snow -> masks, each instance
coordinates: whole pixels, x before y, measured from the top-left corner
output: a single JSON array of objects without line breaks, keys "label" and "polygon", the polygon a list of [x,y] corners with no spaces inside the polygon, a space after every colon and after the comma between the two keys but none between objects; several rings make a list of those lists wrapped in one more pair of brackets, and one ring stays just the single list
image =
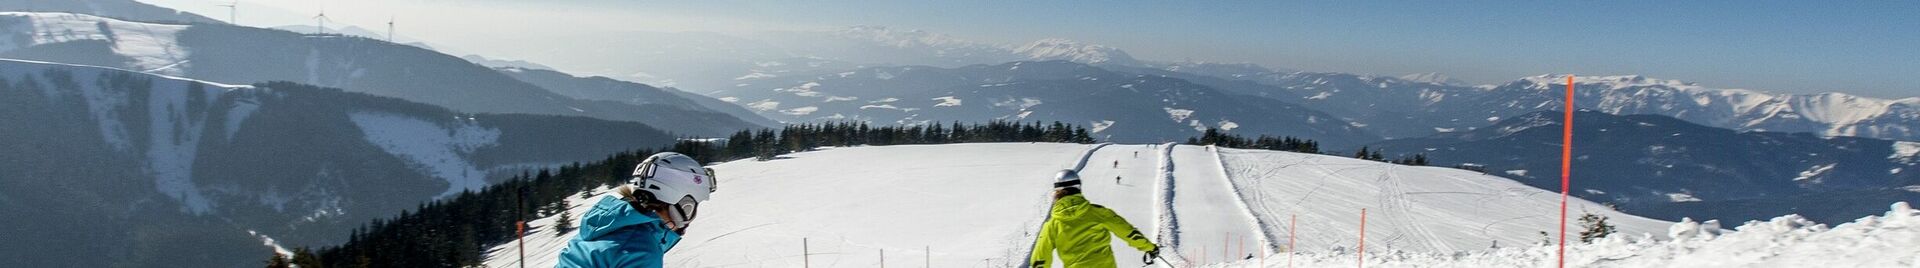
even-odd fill
[{"label": "snow", "polygon": [[[146,110],[131,114],[145,114],[147,118],[122,118],[131,106],[129,92],[101,88],[105,82],[89,80],[101,78],[106,73],[129,72],[133,71],[112,68],[8,59],[0,59],[0,77],[13,81],[24,81],[18,77],[41,75],[44,70],[59,69],[73,72],[75,89],[84,101],[89,118],[96,123],[103,141],[116,151],[137,154],[144,158],[143,171],[151,176],[157,191],[181,203],[183,211],[194,214],[213,213],[214,204],[193,179],[194,164],[204,131],[210,128],[223,130],[222,134],[230,136],[256,108],[250,95],[237,96],[238,104],[226,113],[227,120],[223,126],[207,126],[207,119],[215,115],[189,113],[188,106],[193,105],[213,106],[224,92],[251,87],[220,84],[162,75],[151,75],[152,87],[147,93]],[[144,148],[137,148],[131,137],[134,132],[128,128],[128,122],[147,126]],[[209,96],[194,104],[187,91],[196,84],[202,86],[200,96]],[[41,85],[50,90],[62,90],[54,85]],[[41,78],[42,83],[51,82]]]},{"label": "snow", "polygon": [[1504,173],[1515,176],[1526,177],[1528,176],[1528,170],[1508,170],[1504,172]]},{"label": "snow", "polygon": [[1107,129],[1113,126],[1117,122],[1112,120],[1104,120],[1100,121],[1090,122],[1091,129],[1089,130],[1093,133],[1098,133]]},{"label": "snow", "polygon": [[1826,164],[1822,165],[1815,165],[1803,171],[1799,172],[1799,176],[1790,180],[1797,182],[1811,180],[1814,182],[1820,182],[1819,177],[1827,173],[1833,169],[1836,164]]},{"label": "snow", "polygon": [[[1403,166],[1379,162],[1332,156],[1258,150],[1221,149],[1219,153],[1229,175],[1243,192],[1276,243],[1273,252],[1282,252],[1287,239],[1289,216],[1298,214],[1297,249],[1303,251],[1333,251],[1354,246],[1361,208],[1368,208],[1368,250],[1388,251],[1449,252],[1488,248],[1494,243],[1501,245],[1521,245],[1541,241],[1538,232],[1557,230],[1560,202],[1558,193],[1537,189],[1509,179],[1471,171],[1436,167]],[[1570,213],[1591,212],[1608,216],[1623,233],[1654,233],[1665,229],[1664,222],[1617,212],[1597,203],[1575,198],[1568,205]]]},{"label": "snow", "polygon": [[1019,98],[1013,98],[1009,97],[1008,99],[994,101],[993,106],[998,107],[1017,107],[1021,110],[1025,110],[1044,103],[1042,100],[1034,98],[1029,98],[1025,97]]},{"label": "snow", "polygon": [[734,97],[728,96],[730,97],[724,97],[718,98],[719,100],[730,103],[736,103],[740,100],[738,97]]},{"label": "snow", "polygon": [[780,112],[787,115],[798,116],[802,116],[810,114],[819,110],[819,107],[813,106],[807,106],[803,107],[783,110]]},{"label": "snow", "polygon": [[1035,41],[1015,49],[1013,53],[1023,55],[1033,60],[1064,60],[1081,63],[1092,64],[1108,63],[1125,65],[1134,63],[1134,59],[1125,52],[1115,48],[1094,44],[1087,44],[1067,39],[1057,38],[1048,38]]},{"label": "snow", "polygon": [[[1833,226],[1812,223],[1797,215],[1780,216],[1767,221],[1750,221],[1729,231],[1719,229],[1716,222],[1699,223],[1685,222],[1674,224],[1672,235],[1663,240],[1647,236],[1615,235],[1589,243],[1570,243],[1566,250],[1567,267],[1920,267],[1920,211],[1916,211],[1906,202],[1894,203],[1885,214],[1867,216],[1854,221]],[[1402,251],[1388,252],[1368,251],[1364,264],[1368,267],[1546,267],[1556,265],[1557,247],[1553,245],[1503,244],[1502,248],[1455,253],[1414,252]],[[1305,252],[1296,256],[1278,256],[1268,259],[1266,267],[1288,267],[1286,261],[1302,267],[1354,266],[1359,258],[1350,251]],[[1224,267],[1253,267],[1255,262],[1247,261]]]},{"label": "snow", "polygon": [[900,100],[901,99],[895,98],[886,98],[878,100],[868,102],[871,103],[887,103],[896,102]]},{"label": "snow", "polygon": [[272,249],[275,254],[290,258],[294,253],[283,246],[274,239],[264,234],[260,234],[254,230],[245,230],[249,235],[261,240],[262,244]]},{"label": "snow", "polygon": [[1311,96],[1307,97],[1304,99],[1316,100],[1320,100],[1325,99],[1332,96],[1332,92],[1323,91]]},{"label": "snow", "polygon": [[733,80],[747,80],[751,79],[772,78],[777,77],[777,75],[769,74],[758,72],[755,72],[733,78]]},{"label": "snow", "polygon": [[1219,129],[1226,131],[1230,131],[1236,128],[1241,127],[1237,123],[1226,119],[1221,119],[1217,124]]},{"label": "snow", "polygon": [[944,96],[942,97],[933,98],[932,100],[941,101],[933,106],[935,107],[954,107],[962,105],[962,100],[954,96]]},{"label": "snow", "polygon": [[1178,109],[1170,107],[1163,107],[1163,109],[1168,115],[1169,113],[1170,118],[1177,122],[1183,122],[1193,114],[1195,110],[1185,109]]},{"label": "snow", "polygon": [[1920,185],[1910,185],[1908,186],[1904,186],[1900,188],[1900,189],[1912,192],[1920,193]]},{"label": "snow", "polygon": [[108,41],[114,53],[134,59],[126,67],[136,70],[148,70],[156,74],[176,76],[186,73],[184,68],[178,68],[188,60],[189,51],[178,45],[175,35],[180,31],[186,29],[189,25],[178,25],[132,22],[81,14],[61,13],[0,12],[0,16],[26,17],[32,25],[30,39],[24,44],[14,44],[18,47],[85,40],[95,40]]},{"label": "snow", "polygon": [[[1539,245],[1541,231],[1554,231],[1560,197],[1507,179],[1447,168],[1406,166],[1323,155],[1171,145],[1094,145],[1039,143],[976,144],[843,147],[791,154],[769,161],[733,161],[712,166],[725,184],[706,205],[684,241],[666,256],[670,267],[879,267],[883,249],[886,264],[912,266],[1014,267],[1021,264],[1046,210],[1048,184],[1055,170],[1080,167],[1089,200],[1114,210],[1150,237],[1176,235],[1178,242],[1161,238],[1168,259],[1212,264],[1208,267],[1254,267],[1261,259],[1221,263],[1224,248],[1265,258],[1266,267],[1287,267],[1288,258],[1299,267],[1350,266],[1358,259],[1352,250],[1361,208],[1368,208],[1368,267],[1534,267],[1552,263],[1555,247]],[[1792,216],[1748,223],[1727,232],[1714,221],[1667,223],[1619,213],[1592,202],[1573,198],[1569,210],[1607,215],[1622,233],[1588,244],[1569,244],[1569,264],[1580,267],[1803,267],[1826,261],[1842,267],[1914,266],[1920,258],[1884,256],[1920,256],[1920,214],[1902,203],[1887,214],[1829,228]],[[533,220],[526,241],[530,267],[549,267],[572,234],[553,234],[551,218]],[[489,246],[487,267],[517,267],[517,242]],[[1125,266],[1136,262],[1140,253],[1115,242],[1116,260]],[[582,215],[592,199],[569,198],[570,215]],[[1299,228],[1289,236],[1288,219],[1297,214]],[[802,264],[802,239],[811,252],[809,264]],[[1291,239],[1297,246],[1292,253],[1285,245]]]},{"label": "snow", "polygon": [[[802,239],[811,251],[811,267],[878,267],[880,251],[885,249],[888,263],[899,265],[930,262],[952,266],[1009,267],[1021,264],[1048,207],[1049,185],[1054,172],[1083,163],[1083,154],[1091,146],[1078,144],[987,143],[983,144],[850,147],[784,155],[782,159],[763,162],[745,160],[712,165],[723,185],[701,208],[702,213],[681,243],[666,258],[671,267],[749,266],[754,267],[801,267]],[[549,218],[531,221],[533,229],[527,237],[528,267],[550,267],[573,234],[553,235]],[[516,242],[492,246],[485,265],[492,267],[518,266]],[[572,199],[570,214],[584,215],[589,199]]]},{"label": "snow", "polygon": [[859,108],[863,110],[868,109],[886,109],[899,110],[899,108],[890,104],[883,104],[881,105],[864,105]]},{"label": "snow", "polygon": [[1688,193],[1667,193],[1670,202],[1698,202],[1702,200]]},{"label": "snow", "polygon": [[388,153],[405,160],[414,168],[428,175],[447,181],[450,187],[436,198],[451,196],[465,190],[478,190],[487,185],[485,172],[476,167],[468,158],[469,154],[480,148],[495,145],[501,133],[498,129],[483,128],[471,121],[461,120],[448,126],[411,117],[381,112],[353,112],[348,118],[355,123],[365,135],[366,140]]},{"label": "snow", "polygon": [[781,102],[769,100],[762,100],[757,102],[749,103],[746,107],[754,110],[760,112],[765,112],[770,111],[777,110]]},{"label": "snow", "polygon": [[1170,252],[1177,250],[1179,258],[1169,258],[1177,262],[1200,264],[1230,259],[1227,252],[1237,251],[1258,255],[1252,251],[1228,249],[1254,248],[1256,252],[1263,248],[1269,248],[1267,229],[1260,228],[1260,223],[1248,206],[1211,147],[1169,145],[1171,149],[1166,157],[1172,157],[1171,165],[1164,167],[1171,170],[1173,206],[1172,215],[1177,231],[1167,236]]},{"label": "snow", "polygon": [[1892,144],[1893,154],[1888,157],[1892,159],[1909,162],[1910,163],[1920,159],[1920,142],[1896,141]]}]

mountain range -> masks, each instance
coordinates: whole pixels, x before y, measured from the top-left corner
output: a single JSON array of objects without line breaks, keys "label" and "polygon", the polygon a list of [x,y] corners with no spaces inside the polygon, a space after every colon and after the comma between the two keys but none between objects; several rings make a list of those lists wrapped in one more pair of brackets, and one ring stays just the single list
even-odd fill
[{"label": "mountain range", "polygon": [[949,68],[922,66],[876,67],[805,76],[794,75],[743,80],[735,88],[706,93],[745,106],[760,114],[786,122],[822,122],[848,120],[903,124],[924,124],[954,121],[973,122],[988,120],[1030,121],[1058,121],[1089,126],[1095,136],[1122,142],[1157,142],[1182,140],[1209,128],[1264,134],[1315,137],[1333,146],[1355,145],[1377,139],[1370,134],[1332,116],[1294,104],[1268,99],[1238,97],[1210,87],[1180,79],[1115,72],[1081,63],[1058,61],[1028,61]]},{"label": "mountain range", "polygon": [[[477,113],[516,113],[579,116],[646,123],[683,135],[717,136],[748,128],[765,127],[700,106],[634,105],[623,102],[575,99],[508,76],[490,68],[424,48],[353,36],[299,34],[286,31],[215,24],[174,25],[133,22],[71,13],[0,13],[0,28],[14,29],[0,34],[24,42],[0,43],[0,57],[105,66],[226,83],[240,84],[270,81],[289,81],[393,97]],[[690,94],[655,94],[689,103]]]},{"label": "mountain range", "polygon": [[596,159],[615,152],[663,145],[674,140],[668,133],[641,124],[574,117],[461,113],[420,103],[285,82],[237,86],[96,67],[0,59],[0,121],[10,126],[35,126],[1,132],[0,147],[7,148],[0,171],[0,208],[7,215],[34,215],[0,217],[0,221],[19,230],[0,243],[1,253],[23,266],[103,266],[168,263],[187,266],[235,266],[232,252],[256,252],[246,256],[265,256],[261,238],[309,244],[339,243],[354,225],[412,208],[415,204],[474,190],[525,170]]},{"label": "mountain range", "polygon": [[[1612,203],[1631,213],[1669,220],[1687,217],[1732,221],[1763,220],[1778,214],[1799,214],[1815,221],[1836,224],[1860,217],[1893,202],[1920,198],[1920,143],[1849,137],[1824,137],[1805,133],[1745,132],[1716,128],[1658,115],[1616,115],[1595,111],[1580,111],[1574,117],[1573,195],[1586,199]],[[1405,154],[1422,153],[1442,165],[1482,165],[1487,173],[1508,177],[1535,187],[1558,190],[1560,182],[1559,149],[1564,120],[1559,112],[1536,112],[1502,120],[1486,127],[1419,138],[1397,139],[1370,145],[1372,149]]]}]

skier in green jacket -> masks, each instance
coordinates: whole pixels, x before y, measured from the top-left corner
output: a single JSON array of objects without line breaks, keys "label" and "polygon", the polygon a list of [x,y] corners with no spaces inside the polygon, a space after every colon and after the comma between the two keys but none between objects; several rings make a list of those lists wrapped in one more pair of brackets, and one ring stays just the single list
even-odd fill
[{"label": "skier in green jacket", "polygon": [[1063,170],[1056,175],[1053,204],[1050,218],[1044,224],[1031,254],[1031,267],[1050,267],[1055,251],[1059,253],[1063,265],[1069,268],[1092,267],[1116,267],[1113,251],[1109,245],[1109,234],[1120,237],[1133,247],[1144,252],[1143,262],[1151,265],[1158,256],[1159,247],[1125,220],[1109,209],[1089,202],[1081,193],[1079,176],[1072,170]]}]

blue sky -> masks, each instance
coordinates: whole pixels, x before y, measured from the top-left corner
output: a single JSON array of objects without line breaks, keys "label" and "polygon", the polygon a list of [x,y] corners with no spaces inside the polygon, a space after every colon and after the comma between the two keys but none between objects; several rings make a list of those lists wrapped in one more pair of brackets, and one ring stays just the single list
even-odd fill
[{"label": "blue sky", "polygon": [[[578,23],[619,24],[687,31],[736,31],[878,25],[945,33],[966,39],[1000,43],[1022,43],[1041,38],[1060,37],[1119,47],[1142,59],[1247,62],[1294,69],[1394,75],[1419,72],[1441,72],[1475,83],[1499,83],[1531,75],[1558,73],[1602,75],[1635,74],[1697,82],[1703,85],[1795,93],[1836,91],[1879,97],[1920,97],[1920,82],[1906,77],[1920,73],[1920,1],[1307,1],[653,1],[607,0],[520,1],[504,0],[335,0],[329,1],[241,0],[290,9],[326,4],[330,10],[378,9],[393,5],[409,5],[438,11],[488,9],[515,14],[566,14],[570,17],[606,16],[607,20],[568,19]],[[217,0],[141,0],[196,11]],[[373,14],[357,24],[380,26],[389,15]]]}]

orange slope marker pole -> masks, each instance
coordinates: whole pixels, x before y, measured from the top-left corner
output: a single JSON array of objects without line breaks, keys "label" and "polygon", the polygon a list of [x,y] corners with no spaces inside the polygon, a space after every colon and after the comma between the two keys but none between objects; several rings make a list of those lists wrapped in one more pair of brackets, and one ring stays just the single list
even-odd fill
[{"label": "orange slope marker pole", "polygon": [[1364,256],[1366,228],[1366,208],[1362,208],[1361,212],[1360,231],[1357,254],[1358,256],[1358,267],[1364,267]]},{"label": "orange slope marker pole", "polygon": [[1570,182],[1570,175],[1573,127],[1573,120],[1575,108],[1574,101],[1574,76],[1570,73],[1567,77],[1566,97],[1564,105],[1563,136],[1561,167],[1561,198],[1559,236],[1560,242],[1558,248],[1558,267],[1564,268],[1566,256],[1567,211],[1568,197]]}]

